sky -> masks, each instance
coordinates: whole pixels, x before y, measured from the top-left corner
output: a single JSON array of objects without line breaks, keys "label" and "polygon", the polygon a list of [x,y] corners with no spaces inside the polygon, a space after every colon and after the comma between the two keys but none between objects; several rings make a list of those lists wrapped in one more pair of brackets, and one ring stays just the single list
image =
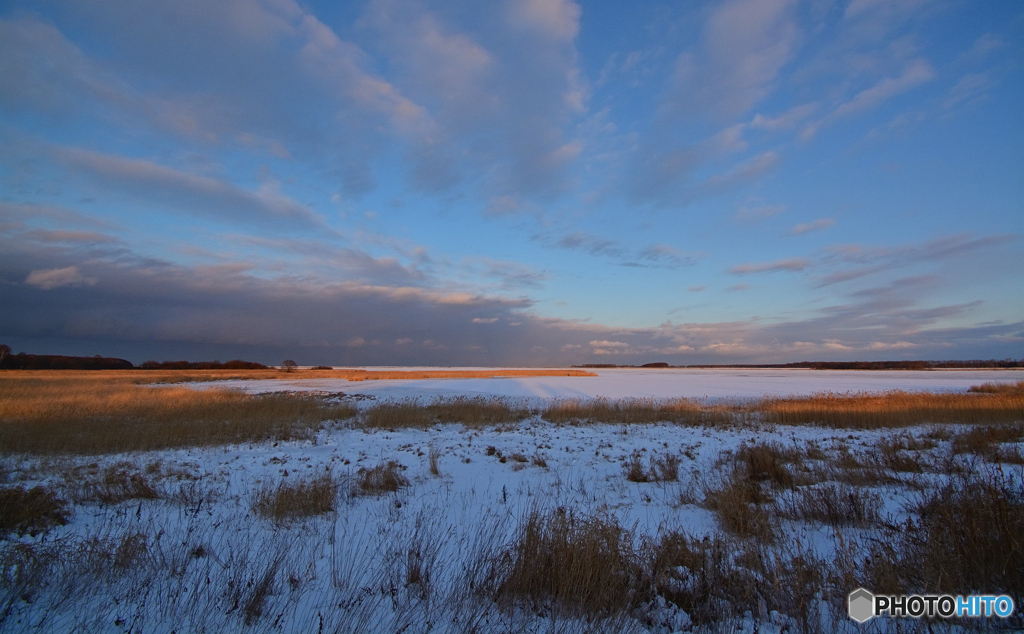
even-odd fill
[{"label": "sky", "polygon": [[518,0],[375,0],[352,2],[273,0],[38,0],[2,0],[0,12],[0,340],[19,352],[116,356],[134,361],[231,359],[337,365],[544,366],[595,363],[779,363],[808,360],[1024,358],[1024,6],[1017,0],[732,0],[721,2]]}]

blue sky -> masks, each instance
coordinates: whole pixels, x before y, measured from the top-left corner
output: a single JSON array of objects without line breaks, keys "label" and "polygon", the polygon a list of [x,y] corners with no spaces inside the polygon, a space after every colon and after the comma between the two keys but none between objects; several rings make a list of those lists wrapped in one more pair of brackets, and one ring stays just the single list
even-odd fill
[{"label": "blue sky", "polygon": [[1021,358],[1024,354],[1024,7],[1017,1],[893,0],[749,0],[673,3],[371,0],[367,2],[63,0],[0,3],[0,337],[17,351],[122,356],[135,361],[179,358],[374,365],[515,365],[786,362],[803,360]]}]

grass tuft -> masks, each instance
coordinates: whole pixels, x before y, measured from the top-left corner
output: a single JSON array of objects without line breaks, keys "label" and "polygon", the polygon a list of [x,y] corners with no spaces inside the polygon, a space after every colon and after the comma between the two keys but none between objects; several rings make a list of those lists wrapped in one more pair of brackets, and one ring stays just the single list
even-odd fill
[{"label": "grass tuft", "polygon": [[556,604],[572,613],[600,615],[613,614],[631,608],[644,599],[642,580],[646,574],[640,558],[633,547],[632,536],[612,519],[597,516],[584,518],[577,517],[573,512],[561,508],[549,513],[532,512],[521,527],[516,540],[501,559],[507,565],[500,573],[501,581],[497,589],[497,598],[508,600],[528,600],[545,604]]},{"label": "grass tuft", "polygon": [[335,512],[337,495],[340,485],[332,472],[328,471],[318,476],[288,480],[283,478],[276,486],[268,486],[257,492],[252,508],[260,515],[278,522]]},{"label": "grass tuft", "polygon": [[370,468],[361,468],[357,471],[356,480],[356,493],[378,495],[396,492],[401,488],[409,485],[409,479],[400,472],[406,468],[396,461],[389,461]]},{"label": "grass tuft", "polygon": [[63,526],[69,521],[71,513],[64,500],[42,486],[36,486],[30,489],[22,487],[0,487],[0,537],[12,531],[20,536],[27,533],[32,536],[46,531],[55,526]]}]

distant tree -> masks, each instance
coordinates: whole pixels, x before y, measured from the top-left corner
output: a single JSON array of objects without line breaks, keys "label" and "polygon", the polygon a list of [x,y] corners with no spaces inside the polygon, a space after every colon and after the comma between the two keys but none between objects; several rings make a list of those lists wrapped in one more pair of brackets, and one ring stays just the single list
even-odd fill
[{"label": "distant tree", "polygon": [[299,366],[294,360],[290,360],[285,360],[282,364],[282,368],[287,372],[293,371]]},{"label": "distant tree", "polygon": [[2,364],[5,358],[11,353],[11,349],[9,345],[4,344],[0,344],[0,364]]}]

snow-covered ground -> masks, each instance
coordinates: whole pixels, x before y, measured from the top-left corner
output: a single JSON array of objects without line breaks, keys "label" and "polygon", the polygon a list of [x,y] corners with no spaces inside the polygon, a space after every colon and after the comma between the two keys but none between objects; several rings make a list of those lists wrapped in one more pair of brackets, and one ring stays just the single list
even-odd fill
[{"label": "snow-covered ground", "polygon": [[[721,459],[743,443],[771,441],[790,448],[866,454],[885,436],[925,437],[930,427],[883,431],[838,430],[813,427],[687,427],[672,425],[554,425],[535,417],[519,423],[479,429],[446,424],[423,430],[365,430],[343,421],[328,426],[313,440],[91,457],[7,459],[8,484],[44,484],[77,501],[73,521],[40,537],[9,538],[3,561],[2,631],[409,632],[479,632],[692,631],[695,626],[686,612],[660,600],[610,622],[575,618],[526,604],[510,611],[472,590],[485,581],[481,562],[497,560],[529,513],[563,508],[582,516],[606,516],[632,532],[638,544],[671,530],[699,536],[720,531],[716,514],[701,504],[704,490],[724,473]],[[251,391],[312,390],[374,396],[378,399],[459,395],[495,395],[519,398],[646,397],[751,398],[761,396],[890,389],[956,391],[984,382],[1021,381],[1024,372],[823,372],[796,370],[597,370],[599,377],[348,382],[339,380],[230,381],[223,385]],[[329,472],[342,484],[334,514],[279,523],[257,516],[252,505],[260,489]],[[873,535],[870,530],[782,520],[782,545],[833,558],[838,544],[850,545]],[[160,491],[159,499],[131,499],[111,505],[89,499],[90,486],[117,469],[139,474]],[[353,493],[357,471],[394,460],[401,464],[410,484],[395,493],[368,496]],[[905,518],[904,504],[921,487],[944,479],[941,473],[902,475],[900,482],[871,487],[885,499],[883,511],[892,522]],[[625,479],[624,464],[637,452],[644,462],[669,455],[680,457],[679,481],[638,483]],[[856,628],[836,602],[808,596],[820,631],[889,631],[895,623],[877,620]],[[732,621],[711,626],[738,632],[792,632],[798,621],[770,610],[762,614],[736,614]],[[11,580],[31,575],[36,565],[47,582],[38,588]],[[430,452],[437,454],[440,475],[429,473]],[[20,555],[10,547],[12,541],[25,545]],[[1006,467],[1020,483],[1020,467]],[[944,451],[950,443],[939,440],[934,452]],[[899,627],[917,627],[917,621],[904,620]]]},{"label": "snow-covered ground", "polygon": [[[393,380],[350,382],[344,379],[229,381],[196,385],[200,387],[232,387],[252,392],[317,390],[366,394],[380,399],[429,398],[436,396],[477,395],[535,399],[603,397],[613,399],[636,397],[675,398],[741,399],[768,396],[806,395],[821,392],[848,392],[893,390],[947,392],[966,391],[970,386],[988,382],[1009,383],[1024,380],[1024,370],[861,371],[738,369],[595,369],[596,377],[574,377],[560,376],[515,378]],[[446,368],[415,368],[420,369],[450,369]]]}]

